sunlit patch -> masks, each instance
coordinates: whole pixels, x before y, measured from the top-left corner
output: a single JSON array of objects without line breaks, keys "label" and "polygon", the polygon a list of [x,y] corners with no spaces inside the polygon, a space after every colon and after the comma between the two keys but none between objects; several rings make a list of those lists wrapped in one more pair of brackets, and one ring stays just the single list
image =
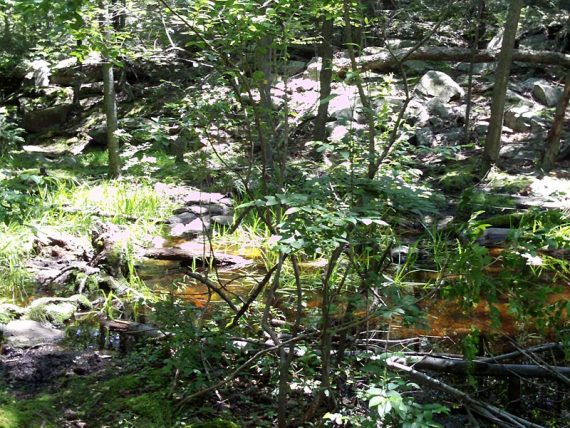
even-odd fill
[{"label": "sunlit patch", "polygon": [[541,257],[537,255],[538,256],[534,256],[528,253],[521,254],[521,256],[527,260],[526,264],[529,266],[539,266],[543,265],[543,261]]}]

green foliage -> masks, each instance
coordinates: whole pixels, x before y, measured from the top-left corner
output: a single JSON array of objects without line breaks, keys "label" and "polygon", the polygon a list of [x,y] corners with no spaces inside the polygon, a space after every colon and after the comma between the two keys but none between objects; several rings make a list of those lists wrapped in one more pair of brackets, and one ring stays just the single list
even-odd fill
[{"label": "green foliage", "polygon": [[10,122],[8,112],[5,107],[0,107],[0,156],[5,156],[12,150],[17,148],[24,143],[23,135],[24,131],[15,124]]},{"label": "green foliage", "polygon": [[450,413],[447,407],[437,404],[421,404],[417,402],[408,394],[412,391],[421,389],[418,385],[404,380],[400,378],[394,377],[386,381],[382,387],[372,387],[366,391],[366,395],[369,401],[369,406],[372,410],[371,416],[381,424],[389,426],[400,426],[404,428],[437,427],[441,427],[441,424],[437,423],[433,420],[433,416],[442,413]]}]

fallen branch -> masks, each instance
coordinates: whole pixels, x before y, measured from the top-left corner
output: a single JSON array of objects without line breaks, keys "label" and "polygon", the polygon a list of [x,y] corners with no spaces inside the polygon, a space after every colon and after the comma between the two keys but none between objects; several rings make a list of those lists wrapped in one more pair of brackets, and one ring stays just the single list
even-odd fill
[{"label": "fallen branch", "polygon": [[397,357],[393,357],[386,360],[388,366],[399,371],[404,371],[414,380],[431,388],[440,390],[460,400],[468,408],[501,427],[510,428],[515,427],[542,428],[542,426],[523,419],[508,412],[492,405],[473,398],[464,392],[453,387],[437,379],[431,377],[406,365],[402,358]]},{"label": "fallen branch", "polygon": [[[477,361],[481,362],[490,363],[496,363],[500,361],[506,360],[518,357],[523,355],[523,350],[517,350],[504,354],[478,359]],[[562,351],[562,347],[560,343],[547,343],[526,349],[524,352],[529,353],[533,353],[544,352],[550,350],[558,350]]]},{"label": "fallen branch", "polygon": [[207,267],[212,265],[236,268],[242,268],[251,265],[253,262],[242,257],[235,255],[220,253],[215,253],[215,255],[208,255],[201,251],[195,251],[179,248],[152,248],[144,252],[143,256],[152,259],[165,260],[180,261],[196,265],[202,267]]},{"label": "fallen branch", "polygon": [[570,375],[570,367],[551,366],[547,368],[540,365],[520,364],[494,364],[486,362],[426,356],[411,356],[399,360],[400,363],[412,363],[414,367],[420,370],[425,370],[456,374],[470,374],[478,376],[507,377],[516,376],[526,378],[532,377],[537,378],[550,378],[559,379],[559,375],[567,376]]}]

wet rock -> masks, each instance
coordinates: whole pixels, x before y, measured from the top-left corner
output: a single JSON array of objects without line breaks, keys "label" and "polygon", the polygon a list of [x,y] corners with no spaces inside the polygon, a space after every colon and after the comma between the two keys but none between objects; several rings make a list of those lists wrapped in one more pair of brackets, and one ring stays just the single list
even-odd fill
[{"label": "wet rock", "polygon": [[211,221],[219,225],[226,226],[231,226],[233,223],[233,216],[227,215],[216,215],[211,217]]},{"label": "wet rock", "polygon": [[207,215],[194,220],[187,224],[182,224],[178,223],[173,225],[170,230],[170,235],[174,237],[181,237],[187,235],[194,236],[203,234],[207,233],[210,229],[210,219]]},{"label": "wet rock", "polygon": [[545,83],[538,82],[534,84],[532,92],[533,96],[542,104],[548,107],[554,107],[558,105],[562,96],[562,89]]},{"label": "wet rock", "polygon": [[184,224],[182,225],[188,224],[195,220],[197,217],[196,213],[192,212],[188,212],[187,211],[180,213],[171,217],[166,220],[167,223],[172,224]]},{"label": "wet rock", "polygon": [[56,342],[63,339],[64,335],[63,331],[50,327],[45,326],[36,321],[30,320],[14,320],[5,325],[0,326],[0,330],[2,333],[4,339],[10,346],[17,347],[26,347],[35,346],[39,344],[50,343]]},{"label": "wet rock", "polygon": [[225,195],[219,193],[215,193],[195,191],[190,191],[182,197],[183,201],[186,205],[203,205],[217,202],[225,198]]},{"label": "wet rock", "polygon": [[67,321],[73,318],[76,312],[80,309],[91,309],[92,305],[86,297],[81,295],[77,295],[67,298],[46,297],[34,300],[27,309],[27,317],[35,321],[42,322],[48,322],[58,327],[63,327]]},{"label": "wet rock", "polygon": [[438,98],[444,102],[447,102],[451,100],[457,100],[463,97],[465,94],[464,90],[448,75],[442,72],[436,71],[428,71],[421,79],[416,89],[421,94]]},{"label": "wet rock", "polygon": [[65,124],[72,109],[72,104],[63,104],[34,111],[25,114],[23,120],[23,126],[26,131],[31,132],[38,132],[42,131]]}]

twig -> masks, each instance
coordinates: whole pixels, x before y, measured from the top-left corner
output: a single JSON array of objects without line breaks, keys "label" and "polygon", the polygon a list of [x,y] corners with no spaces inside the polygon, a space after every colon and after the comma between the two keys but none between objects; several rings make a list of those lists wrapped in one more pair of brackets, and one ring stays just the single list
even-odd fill
[{"label": "twig", "polygon": [[238,312],[238,308],[235,305],[231,300],[220,287],[212,281],[206,277],[202,275],[195,272],[186,272],[186,275],[189,277],[197,280],[206,286],[220,296],[230,307],[233,311]]}]

